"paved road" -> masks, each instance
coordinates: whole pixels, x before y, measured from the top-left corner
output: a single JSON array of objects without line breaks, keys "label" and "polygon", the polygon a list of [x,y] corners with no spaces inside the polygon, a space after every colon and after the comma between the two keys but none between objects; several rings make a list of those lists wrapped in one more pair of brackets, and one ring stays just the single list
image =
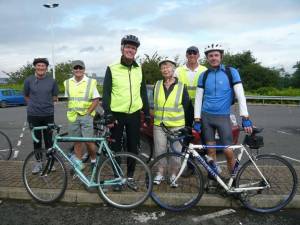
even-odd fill
[{"label": "paved road", "polygon": [[[270,105],[250,105],[249,110],[252,119],[257,127],[264,127],[263,133],[265,142],[265,146],[261,151],[265,153],[270,153],[272,152],[289,156],[295,158],[300,159],[300,153],[299,149],[300,141],[300,106]],[[25,131],[21,146],[16,146],[18,142],[20,134],[26,120],[26,107],[10,107],[8,108],[0,108],[0,129],[9,135],[14,147],[15,148],[20,151],[18,155],[18,160],[23,160],[24,158],[32,148],[31,137],[27,128]],[[63,124],[66,130],[66,108],[65,103],[58,103],[55,107],[55,119],[57,124]],[[238,114],[238,107],[234,106],[232,111]]]},{"label": "paved road", "polygon": [[121,224],[146,224],[150,225],[154,224],[167,225],[192,225],[196,224],[209,225],[233,224],[240,225],[292,225],[299,224],[300,219],[299,210],[294,210],[290,209],[281,211],[273,214],[259,214],[251,212],[247,210],[239,209],[231,209],[209,208],[205,207],[192,209],[184,212],[174,213],[162,210],[156,207],[146,208],[142,208],[126,211],[103,206],[92,205],[64,204],[58,204],[51,206],[34,204],[30,202],[12,201],[4,200],[0,206],[0,224],[4,225],[25,224],[37,225],[50,224],[54,225],[83,224],[89,225],[104,224],[108,225]]}]

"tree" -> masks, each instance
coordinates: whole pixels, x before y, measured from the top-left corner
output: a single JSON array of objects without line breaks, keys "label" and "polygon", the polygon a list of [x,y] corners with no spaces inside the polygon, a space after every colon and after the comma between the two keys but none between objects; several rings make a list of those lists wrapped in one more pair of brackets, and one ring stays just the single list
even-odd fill
[{"label": "tree", "polygon": [[254,63],[256,64],[251,64],[247,65],[240,69],[240,73],[243,81],[243,84],[246,90],[257,90],[258,88],[265,87],[277,87],[279,80],[280,76],[279,71],[274,69],[261,66],[259,63]]},{"label": "tree", "polygon": [[292,67],[296,69],[296,71],[292,74],[292,78],[291,79],[293,87],[298,88],[300,88],[300,61],[299,61]]},{"label": "tree", "polygon": [[8,73],[9,79],[9,83],[11,83],[22,84],[27,77],[34,74],[34,67],[31,63],[27,63],[27,65],[22,66],[20,69],[15,72]]},{"label": "tree", "polygon": [[[70,60],[69,62],[65,62],[57,64],[55,68],[56,74],[56,80],[58,84],[58,85],[62,85],[65,80],[70,78],[71,76],[72,78],[72,66]],[[51,73],[52,75],[52,71],[51,69]]]}]

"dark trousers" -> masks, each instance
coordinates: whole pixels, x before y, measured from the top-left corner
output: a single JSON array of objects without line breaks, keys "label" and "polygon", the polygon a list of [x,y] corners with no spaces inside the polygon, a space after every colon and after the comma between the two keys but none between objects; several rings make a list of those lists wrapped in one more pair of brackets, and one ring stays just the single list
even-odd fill
[{"label": "dark trousers", "polygon": [[[43,131],[39,130],[34,132],[35,136],[39,141],[37,144],[37,142],[33,142],[34,149],[36,157],[38,160],[41,159],[42,155],[42,135],[44,139],[45,149],[51,148],[53,143],[52,138],[52,131],[47,129],[44,130]],[[53,115],[49,116],[32,116],[28,115],[27,118],[27,120],[29,124],[30,129],[37,126],[46,126],[49,124],[54,123],[54,117]]]},{"label": "dark trousers", "polygon": [[[112,138],[115,140],[112,144],[111,146],[113,151],[118,152],[120,152],[122,147],[121,144],[124,128],[125,128],[127,140],[127,151],[132,152],[130,153],[138,154],[138,147],[140,140],[140,110],[138,110],[138,111],[131,114],[113,112],[113,116],[118,122],[111,130],[112,134]],[[134,172],[136,164],[136,162],[130,159],[127,163],[127,176],[129,177],[133,177]]]}]

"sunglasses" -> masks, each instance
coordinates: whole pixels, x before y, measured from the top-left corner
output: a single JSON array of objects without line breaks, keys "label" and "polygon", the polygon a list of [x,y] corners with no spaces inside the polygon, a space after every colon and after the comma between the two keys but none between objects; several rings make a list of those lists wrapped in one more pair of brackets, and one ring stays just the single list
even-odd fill
[{"label": "sunglasses", "polygon": [[193,51],[188,51],[187,54],[190,55],[197,55],[198,53],[199,52],[195,51],[191,50]]},{"label": "sunglasses", "polygon": [[84,68],[80,66],[76,66],[72,69],[77,70],[83,70]]}]

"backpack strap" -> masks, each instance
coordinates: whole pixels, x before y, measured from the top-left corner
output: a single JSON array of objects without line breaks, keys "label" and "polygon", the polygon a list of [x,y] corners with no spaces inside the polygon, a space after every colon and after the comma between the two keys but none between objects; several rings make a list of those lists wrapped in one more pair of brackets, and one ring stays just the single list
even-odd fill
[{"label": "backpack strap", "polygon": [[233,78],[231,70],[229,66],[226,66],[225,68],[225,72],[228,78],[231,89],[233,89]]},{"label": "backpack strap", "polygon": [[204,73],[202,82],[203,84],[203,88],[205,91],[205,86],[208,75],[210,71],[209,70],[208,68]]}]

